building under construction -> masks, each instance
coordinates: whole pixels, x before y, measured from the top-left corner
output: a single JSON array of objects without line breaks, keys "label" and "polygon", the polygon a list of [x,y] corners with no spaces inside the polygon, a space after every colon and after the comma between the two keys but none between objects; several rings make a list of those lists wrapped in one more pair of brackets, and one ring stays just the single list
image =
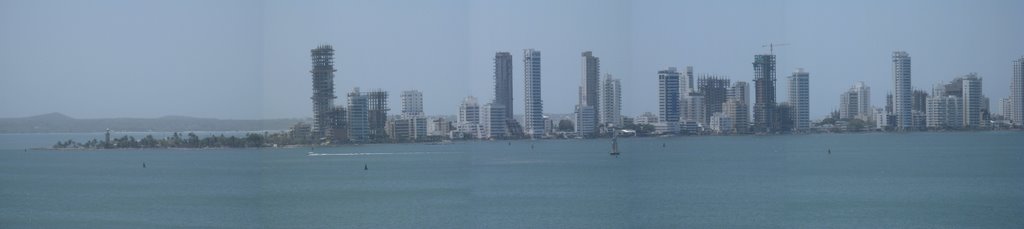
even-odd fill
[{"label": "building under construction", "polygon": [[367,108],[369,127],[369,137],[371,141],[384,141],[388,140],[386,131],[388,104],[388,93],[380,89],[368,91],[366,95],[368,100],[368,110]]},{"label": "building under construction", "polygon": [[704,113],[703,122],[705,125],[710,124],[710,119],[712,115],[719,112],[723,112],[723,105],[726,101],[728,96],[728,90],[730,86],[730,80],[724,76],[705,74],[700,76],[697,82],[697,89],[704,97]]},{"label": "building under construction", "polygon": [[332,46],[325,44],[311,50],[312,70],[313,94],[311,98],[313,103],[313,123],[312,132],[313,138],[318,140],[331,137],[332,119],[333,101],[336,97],[334,93],[334,84],[333,79],[335,70],[333,66],[333,57],[334,51]]},{"label": "building under construction", "polygon": [[775,89],[776,75],[776,56],[772,54],[764,54],[760,55],[755,55],[755,59],[753,63],[755,91],[755,100],[753,112],[754,114],[754,125],[755,131],[762,132],[770,132],[777,131],[776,123],[774,123],[776,113],[775,109],[776,103]]}]

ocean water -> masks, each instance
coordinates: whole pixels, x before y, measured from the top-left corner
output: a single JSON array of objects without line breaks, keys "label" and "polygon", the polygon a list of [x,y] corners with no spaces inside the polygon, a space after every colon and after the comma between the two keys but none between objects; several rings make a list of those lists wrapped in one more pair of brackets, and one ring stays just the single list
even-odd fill
[{"label": "ocean water", "polygon": [[[49,135],[0,135],[0,228],[156,228],[179,227],[227,228],[728,228],[741,227],[768,228],[1024,228],[1024,220],[1024,132],[959,132],[951,133],[894,133],[647,138],[620,138],[622,157],[609,157],[610,139],[459,142],[446,145],[403,144],[348,146],[315,149],[317,156],[309,156],[310,148],[227,149],[80,150],[74,151],[24,150],[33,147],[44,147],[58,140]],[[25,142],[45,142],[38,146],[26,146]]]}]

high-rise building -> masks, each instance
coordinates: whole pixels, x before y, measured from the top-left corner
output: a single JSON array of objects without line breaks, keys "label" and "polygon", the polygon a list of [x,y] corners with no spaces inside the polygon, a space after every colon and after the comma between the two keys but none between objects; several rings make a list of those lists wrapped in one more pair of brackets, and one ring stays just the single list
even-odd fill
[{"label": "high-rise building", "polygon": [[926,101],[929,96],[927,91],[922,90],[913,90],[912,95],[912,106],[911,111],[925,112],[926,110],[927,103]]},{"label": "high-rise building", "polygon": [[483,125],[483,138],[490,139],[499,139],[507,136],[507,119],[504,118],[505,109],[504,105],[496,103],[489,103],[484,105],[481,111],[481,121]]},{"label": "high-rise building", "polygon": [[605,74],[605,76],[602,83],[600,96],[601,100],[601,110],[599,119],[603,121],[602,125],[610,125],[619,128],[623,127],[621,112],[621,80],[613,78],[612,74]]},{"label": "high-rise building", "polygon": [[348,132],[348,116],[347,111],[344,106],[335,106],[330,113],[330,139],[330,143],[344,143],[349,141]]},{"label": "high-rise building", "polygon": [[500,104],[504,106],[502,117],[506,119],[513,119],[513,90],[512,57],[509,52],[497,52],[494,59],[494,103]]},{"label": "high-rise building", "polygon": [[369,136],[371,141],[383,141],[387,140],[387,134],[386,130],[387,120],[387,111],[389,111],[388,100],[388,93],[380,89],[377,89],[366,92],[368,105]]},{"label": "high-rise building", "polygon": [[931,96],[927,99],[926,124],[928,128],[935,129],[939,129],[962,128],[963,124],[963,120],[962,116],[963,112],[963,101],[960,97],[952,95],[946,95],[944,85],[940,84],[934,88]]},{"label": "high-rise building", "polygon": [[543,116],[543,101],[541,95],[541,52],[533,49],[526,49],[524,52],[524,92],[525,90],[524,98],[525,106],[524,111],[525,133],[534,138],[542,137],[545,133],[545,128]]},{"label": "high-rise building", "polygon": [[911,57],[906,51],[895,51],[892,56],[894,89],[893,92],[894,97],[893,102],[893,112],[896,122],[896,128],[900,130],[914,130],[912,115],[912,100],[911,71]]},{"label": "high-rise building", "polygon": [[402,116],[413,117],[424,116],[423,105],[423,95],[421,91],[415,90],[408,90],[402,92],[401,96],[402,104]]},{"label": "high-rise building", "polygon": [[866,121],[873,119],[873,114],[871,113],[873,109],[870,103],[871,98],[870,95],[870,87],[866,86],[863,82],[858,82],[841,95],[839,112],[841,119],[858,119]]},{"label": "high-rise building", "polygon": [[749,87],[746,81],[738,81],[733,83],[729,90],[729,96],[726,102],[723,106],[723,113],[727,116],[732,118],[733,127],[729,130],[734,133],[747,133],[750,118],[749,107]]},{"label": "high-rise building", "polygon": [[976,73],[971,73],[963,77],[963,111],[964,126],[968,128],[976,128],[985,126],[984,119],[982,118],[983,110],[987,110],[987,106],[982,105],[983,101],[982,86],[982,78],[978,77]]},{"label": "high-rise building", "polygon": [[482,132],[481,113],[481,108],[476,98],[472,96],[467,96],[460,105],[457,120],[457,131],[464,134],[468,134],[474,138],[482,138],[483,136]]},{"label": "high-rise building", "polygon": [[776,92],[775,93],[776,70],[776,59],[774,54],[761,54],[756,56],[753,63],[755,88],[754,119],[754,126],[756,131],[763,132],[771,132],[778,131],[776,124],[772,122],[775,120]]},{"label": "high-rise building", "polygon": [[789,78],[789,91],[788,95],[790,100],[790,103],[793,107],[792,111],[795,113],[791,115],[794,119],[794,131],[805,131],[810,129],[809,110],[809,73],[800,68],[795,71]]},{"label": "high-rise building", "polygon": [[669,123],[678,123],[680,120],[680,98],[679,94],[680,76],[675,67],[671,67],[666,70],[659,71],[659,86],[658,90],[659,108],[659,121]]},{"label": "high-rise building", "polygon": [[706,125],[705,120],[710,114],[706,111],[705,100],[703,94],[695,92],[691,92],[680,97],[679,102],[679,121],[682,123],[697,123],[702,125]]},{"label": "high-rise building", "polygon": [[337,98],[334,93],[334,72],[335,72],[333,59],[334,51],[332,46],[325,44],[311,50],[312,68],[311,72],[313,84],[313,94],[311,98],[313,103],[313,120],[312,134],[314,139],[318,139],[330,137],[331,122],[331,118],[330,114],[333,108],[333,100]]},{"label": "high-rise building", "polygon": [[578,135],[586,137],[595,135],[598,130],[598,125],[601,121],[599,119],[598,114],[600,110],[599,91],[600,84],[599,75],[600,68],[599,59],[593,55],[591,51],[586,51],[581,53],[582,61],[582,72],[581,83],[579,89],[579,99],[576,111],[575,129]]},{"label": "high-rise building", "polygon": [[369,120],[369,96],[361,92],[358,87],[353,89],[353,91],[348,94],[348,109],[347,113],[348,117],[348,137],[351,142],[365,142],[369,141],[369,131],[370,127]]},{"label": "high-rise building", "polygon": [[697,89],[699,94],[703,95],[704,115],[703,119],[698,120],[703,124],[706,125],[710,124],[710,119],[712,115],[723,111],[722,106],[726,101],[728,93],[728,89],[730,86],[730,80],[726,77],[715,75],[703,74],[697,81]]},{"label": "high-rise building", "polygon": [[1023,56],[1013,62],[1013,74],[1011,82],[1011,90],[1010,99],[1011,107],[1010,112],[1011,116],[1008,118],[1017,126],[1021,126],[1024,122],[1024,56]]}]

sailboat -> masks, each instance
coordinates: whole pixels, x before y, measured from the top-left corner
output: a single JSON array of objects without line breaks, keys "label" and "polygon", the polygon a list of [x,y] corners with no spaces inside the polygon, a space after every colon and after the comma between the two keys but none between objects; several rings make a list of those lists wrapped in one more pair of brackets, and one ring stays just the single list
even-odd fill
[{"label": "sailboat", "polygon": [[618,136],[613,136],[612,143],[612,148],[610,154],[610,155],[618,157],[618,156],[620,153],[618,148],[617,137]]}]

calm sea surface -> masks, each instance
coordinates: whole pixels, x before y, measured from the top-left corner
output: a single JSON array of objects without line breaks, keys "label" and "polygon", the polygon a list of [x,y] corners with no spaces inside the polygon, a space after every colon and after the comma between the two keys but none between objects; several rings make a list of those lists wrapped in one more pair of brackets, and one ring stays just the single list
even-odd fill
[{"label": "calm sea surface", "polygon": [[163,227],[276,228],[706,228],[737,227],[780,228],[961,228],[965,227],[1024,228],[1024,132],[963,132],[959,133],[862,134],[649,138],[620,138],[622,157],[609,157],[609,139],[579,140],[464,142],[446,145],[409,144],[350,146],[314,149],[321,156],[309,156],[310,148],[184,150],[180,149],[47,151],[23,149],[47,146],[69,135],[0,135],[0,228],[159,228]]}]

